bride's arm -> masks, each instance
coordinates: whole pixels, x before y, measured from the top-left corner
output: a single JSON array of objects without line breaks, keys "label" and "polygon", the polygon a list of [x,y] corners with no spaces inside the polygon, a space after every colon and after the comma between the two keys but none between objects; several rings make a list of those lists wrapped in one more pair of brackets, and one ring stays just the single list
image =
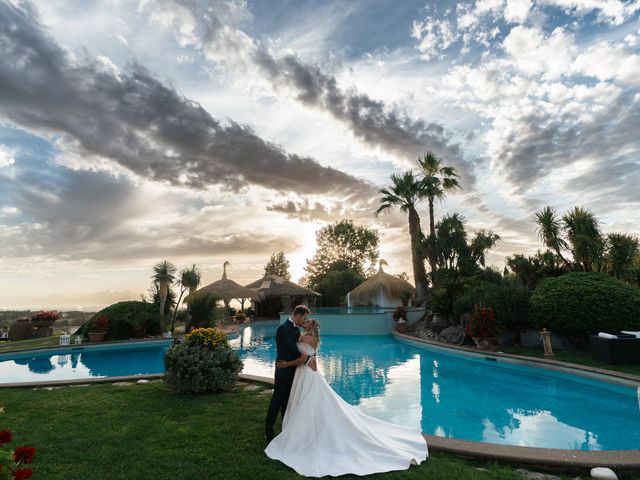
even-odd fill
[{"label": "bride's arm", "polygon": [[[277,368],[284,368],[301,365],[307,362],[309,356],[305,354],[301,353],[300,357],[296,359],[291,361],[287,361],[281,360],[275,363]],[[307,335],[303,335],[300,339],[300,341],[309,345],[315,349],[315,346],[312,338]],[[314,358],[308,365],[315,371],[316,369],[315,362]]]},{"label": "bride's arm", "polygon": [[[311,346],[314,350],[315,351],[317,347],[315,341],[311,335],[306,335],[301,338],[301,341]],[[317,371],[316,357],[314,354],[314,356],[308,364],[308,365],[313,371]]]}]

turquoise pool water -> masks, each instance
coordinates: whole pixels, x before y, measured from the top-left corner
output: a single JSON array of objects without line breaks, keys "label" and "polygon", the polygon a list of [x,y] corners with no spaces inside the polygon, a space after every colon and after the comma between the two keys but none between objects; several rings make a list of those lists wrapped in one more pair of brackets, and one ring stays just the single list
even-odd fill
[{"label": "turquoise pool water", "polygon": [[[372,416],[395,423],[422,428],[423,432],[445,437],[512,445],[584,450],[640,449],[640,409],[638,395],[635,389],[550,370],[496,362],[410,346],[383,336],[323,336],[318,359],[320,369],[329,383],[344,399]],[[245,364],[244,373],[272,377],[275,358],[274,338],[275,326],[257,325],[248,327],[232,342],[239,350]]]},{"label": "turquoise pool water", "polygon": [[106,377],[160,373],[164,372],[163,358],[166,350],[170,344],[171,340],[160,340],[151,342],[92,346],[75,346],[58,349],[47,349],[41,352],[36,351],[10,354],[0,354],[0,384],[23,382],[36,382],[83,379],[98,377]]},{"label": "turquoise pool water", "polygon": [[[420,428],[423,432],[446,437],[513,445],[585,450],[640,449],[640,411],[638,395],[635,389],[549,370],[495,362],[415,347],[398,342],[387,336],[327,336],[323,338],[319,354],[319,366],[326,379],[343,398],[372,416],[396,423]],[[109,376],[162,373],[164,352],[168,346],[167,340],[149,343],[64,349],[35,353],[0,355],[0,383],[59,380]],[[272,377],[275,358],[275,323],[246,326],[231,342],[244,360],[244,373]]]}]

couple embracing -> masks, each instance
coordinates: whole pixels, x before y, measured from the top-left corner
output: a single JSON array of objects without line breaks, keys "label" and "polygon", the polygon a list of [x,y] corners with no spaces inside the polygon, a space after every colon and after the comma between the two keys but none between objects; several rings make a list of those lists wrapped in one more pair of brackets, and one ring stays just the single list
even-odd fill
[{"label": "couple embracing", "polygon": [[[310,477],[337,476],[348,474],[364,475],[406,469],[425,460],[428,455],[427,443],[419,430],[387,423],[364,414],[356,407],[350,405],[335,393],[317,369],[316,352],[320,343],[319,324],[317,320],[308,318],[310,312],[307,306],[301,305],[294,309],[292,317],[280,325],[276,332],[277,357],[274,389],[266,420],[265,433],[268,445],[264,452],[271,458],[282,461],[301,475]],[[282,432],[274,438],[274,425],[279,412],[283,415]]]}]

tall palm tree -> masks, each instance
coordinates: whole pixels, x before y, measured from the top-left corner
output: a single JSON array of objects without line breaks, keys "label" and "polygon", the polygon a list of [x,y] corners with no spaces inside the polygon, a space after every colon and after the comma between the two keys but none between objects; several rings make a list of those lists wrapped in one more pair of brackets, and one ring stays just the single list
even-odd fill
[{"label": "tall palm tree", "polygon": [[420,222],[420,218],[415,206],[428,197],[424,183],[420,181],[412,171],[407,171],[400,175],[394,174],[391,177],[392,184],[388,187],[381,188],[378,192],[382,195],[380,207],[374,212],[376,216],[382,212],[387,211],[395,206],[408,213],[409,230],[411,242],[412,261],[416,291],[416,303],[421,306],[427,299],[427,281],[424,260],[419,251],[419,246],[423,237]]},{"label": "tall palm tree", "polygon": [[537,234],[547,247],[552,250],[563,263],[568,267],[569,263],[562,254],[562,250],[568,247],[567,242],[562,238],[561,231],[562,225],[556,211],[551,206],[547,206],[535,213],[534,222],[538,225]]},{"label": "tall palm tree", "polygon": [[[194,263],[191,268],[186,268],[181,271],[178,282],[180,285],[180,294],[177,302],[176,302],[173,314],[171,328],[171,332],[174,331],[175,322],[179,305],[185,292],[189,290],[190,294],[196,290],[200,283],[201,279],[201,275],[200,271]],[[185,333],[190,333],[185,330]]]},{"label": "tall palm tree", "polygon": [[604,245],[598,220],[593,212],[587,209],[580,207],[574,207],[574,209],[569,211],[563,215],[562,220],[566,235],[569,242],[574,260],[585,272],[593,271],[594,263],[602,256]]},{"label": "tall palm tree", "polygon": [[165,305],[169,288],[174,281],[175,278],[176,266],[166,260],[155,265],[153,268],[154,273],[151,278],[158,285],[160,305],[160,322],[162,331],[165,331],[164,317]]},{"label": "tall palm tree", "polygon": [[639,243],[638,238],[628,234],[618,233],[610,233],[607,237],[607,246],[606,257],[609,270],[612,275],[617,278],[621,278],[629,272],[635,259],[639,252]]},{"label": "tall palm tree", "polygon": [[[461,188],[457,179],[458,175],[454,167],[444,166],[442,159],[432,152],[428,151],[423,156],[418,158],[417,162],[423,176],[422,181],[425,187],[428,200],[429,212],[429,230],[431,239],[435,239],[434,200],[438,200],[442,201],[448,193]],[[429,258],[432,274],[435,283],[435,274],[437,266],[437,261],[435,251],[432,247]]]}]

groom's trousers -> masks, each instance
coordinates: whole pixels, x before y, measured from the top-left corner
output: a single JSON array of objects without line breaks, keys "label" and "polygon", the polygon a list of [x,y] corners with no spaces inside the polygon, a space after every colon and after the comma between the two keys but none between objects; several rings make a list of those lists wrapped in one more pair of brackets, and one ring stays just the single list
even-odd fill
[{"label": "groom's trousers", "polygon": [[284,417],[295,374],[295,366],[276,370],[273,394],[270,402],[265,425],[265,435],[268,441],[274,437],[274,426],[279,411],[284,419]]}]

